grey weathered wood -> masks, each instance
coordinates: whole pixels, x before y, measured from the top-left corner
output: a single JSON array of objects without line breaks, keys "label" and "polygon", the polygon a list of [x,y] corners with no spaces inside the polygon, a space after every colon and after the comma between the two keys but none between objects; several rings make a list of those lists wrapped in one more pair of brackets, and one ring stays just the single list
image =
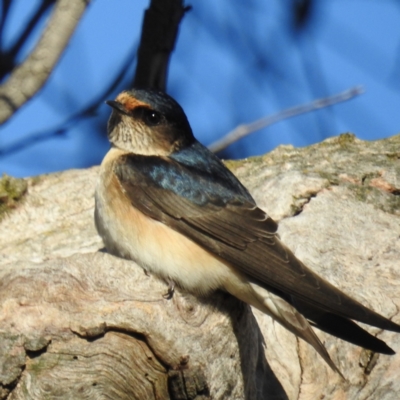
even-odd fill
[{"label": "grey weathered wood", "polygon": [[[183,389],[187,398],[238,399],[398,399],[400,391],[400,356],[379,356],[375,364],[368,362],[368,352],[323,333],[317,332],[348,381],[344,381],[327,367],[311,347],[297,339],[267,317],[222,292],[203,300],[178,290],[172,301],[162,298],[168,285],[152,276],[148,276],[133,262],[119,259],[97,250],[103,246],[93,226],[93,197],[97,168],[74,170],[28,180],[28,194],[0,221],[0,399],[99,399],[158,399],[179,398]],[[377,142],[361,142],[348,134],[302,150],[283,145],[265,156],[228,164],[249,188],[261,207],[280,222],[280,236],[305,263],[356,298],[399,323],[400,288],[400,136]],[[396,351],[400,351],[400,335],[367,328],[385,341]]]}]

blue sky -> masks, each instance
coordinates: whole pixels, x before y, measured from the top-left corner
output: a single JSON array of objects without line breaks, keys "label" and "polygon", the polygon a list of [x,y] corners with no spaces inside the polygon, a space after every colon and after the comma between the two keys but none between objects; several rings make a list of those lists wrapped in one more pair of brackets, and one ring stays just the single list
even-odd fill
[{"label": "blue sky", "polygon": [[[268,127],[232,145],[223,153],[223,157],[240,158],[268,152],[280,144],[303,146],[349,131],[364,139],[372,140],[400,133],[400,3],[395,0],[332,0],[317,3],[308,25],[301,31],[294,29],[290,16],[290,0],[249,0],[245,2],[226,0],[192,0],[193,9],[184,17],[170,65],[167,91],[176,98],[184,108],[197,138],[207,145],[242,123],[247,123],[290,107],[340,92],[356,85],[362,85],[367,92],[355,99],[326,109],[296,117]],[[99,164],[108,147],[105,131],[110,110],[103,102],[93,115],[64,124],[75,114],[103,95],[118,73],[122,74],[121,82],[110,97],[129,86],[133,78],[135,53],[139,39],[143,11],[148,5],[148,0],[96,0],[91,2],[58,66],[41,92],[0,129],[0,171],[16,176],[27,176],[73,168],[82,168]],[[11,45],[37,5],[38,1],[15,0],[2,43],[3,48]],[[19,57],[21,62],[40,35],[39,29]],[[60,134],[54,132],[62,126]]]}]

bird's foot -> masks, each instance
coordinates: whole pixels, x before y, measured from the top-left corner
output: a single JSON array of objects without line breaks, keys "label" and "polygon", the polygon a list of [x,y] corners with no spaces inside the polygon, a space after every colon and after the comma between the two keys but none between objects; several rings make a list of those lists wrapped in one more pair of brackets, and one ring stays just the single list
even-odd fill
[{"label": "bird's foot", "polygon": [[167,279],[168,287],[167,293],[163,294],[163,297],[168,300],[172,298],[174,294],[175,288],[175,282],[170,279]]}]

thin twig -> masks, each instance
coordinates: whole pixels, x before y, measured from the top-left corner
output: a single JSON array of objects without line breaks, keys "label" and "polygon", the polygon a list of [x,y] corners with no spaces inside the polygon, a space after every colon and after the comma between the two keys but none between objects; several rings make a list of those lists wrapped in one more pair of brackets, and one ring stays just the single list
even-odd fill
[{"label": "thin twig", "polygon": [[0,88],[0,125],[8,120],[14,113],[40,90],[47,80],[59,59],[70,39],[83,13],[91,0],[58,0],[55,5],[53,13],[39,41],[33,51],[23,63],[14,70],[8,79]]},{"label": "thin twig", "polygon": [[326,107],[352,99],[360,94],[364,93],[364,88],[361,86],[356,86],[335,95],[318,99],[306,104],[293,107],[279,112],[270,116],[265,117],[251,123],[240,125],[226,135],[221,139],[211,144],[208,148],[215,153],[220,151],[242,138],[256,131],[285,119]]},{"label": "thin twig", "polygon": [[125,81],[127,81],[127,73],[133,64],[136,57],[138,45],[136,43],[130,51],[123,64],[122,64],[118,73],[111,83],[93,100],[85,107],[79,110],[74,114],[70,115],[62,122],[51,128],[32,133],[29,136],[21,138],[7,146],[0,147],[0,156],[13,154],[25,149],[33,145],[67,133],[71,128],[85,119],[92,117],[97,113],[99,106],[103,104],[104,100],[115,94],[115,90]]}]

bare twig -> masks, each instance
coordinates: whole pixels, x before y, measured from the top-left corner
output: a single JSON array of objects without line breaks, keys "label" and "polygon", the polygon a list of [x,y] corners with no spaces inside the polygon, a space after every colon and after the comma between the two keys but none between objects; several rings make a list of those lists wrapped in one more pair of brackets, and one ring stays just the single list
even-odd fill
[{"label": "bare twig", "polygon": [[[20,32],[18,38],[16,38],[11,47],[3,48],[1,49],[0,72],[0,78],[1,80],[11,72],[18,64],[18,56],[35,28],[37,28],[40,22],[51,7],[54,6],[55,0],[42,0]],[[10,0],[4,1],[3,2],[2,18],[0,24],[0,35],[3,35],[9,13],[9,7],[11,4]],[[0,43],[3,43],[1,37],[0,38]]]},{"label": "bare twig", "polygon": [[67,134],[69,130],[84,119],[92,117],[97,113],[99,106],[103,104],[104,100],[115,94],[115,90],[120,87],[122,82],[129,81],[127,74],[136,57],[137,49],[138,45],[134,45],[113,81],[94,99],[85,107],[79,110],[74,114],[70,115],[62,122],[51,128],[38,132],[30,133],[29,136],[21,138],[7,146],[0,146],[0,156],[13,154],[25,149],[33,145],[60,135]]},{"label": "bare twig", "polygon": [[362,86],[356,86],[347,90],[332,96],[318,99],[306,104],[293,107],[279,112],[270,116],[265,117],[251,123],[240,125],[226,135],[221,139],[208,146],[210,150],[216,153],[224,149],[233,143],[246,136],[256,131],[285,119],[326,107],[349,100],[365,92]]},{"label": "bare twig", "polygon": [[55,5],[53,13],[38,43],[32,52],[23,64],[14,69],[7,81],[0,88],[0,125],[8,120],[14,113],[40,90],[45,83],[65,48],[90,0],[58,0]]},{"label": "bare twig", "polygon": [[180,22],[184,14],[189,8],[184,6],[183,0],[151,0],[150,6],[145,12],[142,28],[142,32],[138,56],[138,62],[133,84],[134,87],[146,87],[166,91],[167,72],[170,55],[174,48]]}]

